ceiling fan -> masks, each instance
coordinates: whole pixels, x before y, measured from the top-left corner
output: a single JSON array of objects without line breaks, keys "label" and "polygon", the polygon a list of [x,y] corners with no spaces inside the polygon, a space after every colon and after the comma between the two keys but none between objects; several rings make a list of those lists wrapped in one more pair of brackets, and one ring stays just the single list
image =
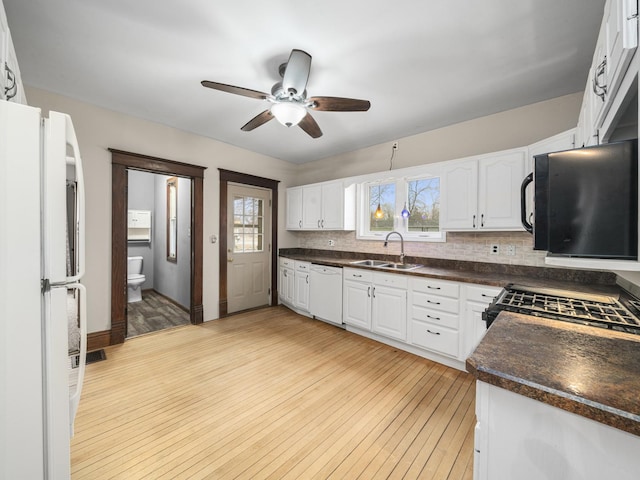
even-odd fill
[{"label": "ceiling fan", "polygon": [[312,57],[307,53],[301,50],[293,49],[287,62],[280,65],[279,70],[282,81],[276,83],[271,90],[271,94],[236,86],[204,80],[200,83],[206,87],[230,93],[267,101],[272,104],[269,108],[256,116],[244,125],[240,130],[251,131],[271,120],[275,117],[279,122],[288,127],[298,125],[309,135],[313,138],[318,138],[322,135],[322,131],[309,112],[310,110],[343,112],[352,111],[367,111],[370,107],[370,101],[347,98],[333,97],[307,97],[306,85],[308,81]]}]

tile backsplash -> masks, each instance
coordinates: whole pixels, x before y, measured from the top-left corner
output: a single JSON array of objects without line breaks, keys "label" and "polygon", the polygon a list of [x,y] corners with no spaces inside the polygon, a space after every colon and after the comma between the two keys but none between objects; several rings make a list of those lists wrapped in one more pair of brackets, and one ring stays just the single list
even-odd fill
[{"label": "tile backsplash", "polygon": [[[533,243],[532,235],[526,232],[447,232],[446,242],[405,242],[405,255],[410,256],[517,265],[536,266],[545,266],[544,260],[546,252],[534,251],[532,247]],[[312,232],[292,232],[297,238],[299,248],[358,252],[394,255],[400,255],[400,244],[397,236],[392,237],[389,242],[389,246],[385,248],[382,241],[368,240],[357,240],[355,232],[331,231]],[[491,245],[499,245],[499,254],[491,254]],[[513,255],[507,255],[508,246],[514,246],[515,250]],[[329,245],[330,240],[336,243],[333,247]]]}]

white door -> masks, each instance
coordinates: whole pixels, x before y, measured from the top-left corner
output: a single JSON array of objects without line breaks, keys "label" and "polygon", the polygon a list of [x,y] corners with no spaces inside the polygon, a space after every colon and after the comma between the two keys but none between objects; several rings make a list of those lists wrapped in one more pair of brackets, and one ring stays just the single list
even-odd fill
[{"label": "white door", "polygon": [[345,280],[343,288],[343,317],[344,323],[365,329],[366,330],[371,330],[371,294],[372,286],[368,283],[362,283]]},{"label": "white door", "polygon": [[318,185],[313,186],[304,186],[303,189],[302,203],[303,207],[302,216],[302,223],[303,229],[321,229],[322,205],[322,187]]},{"label": "white door", "polygon": [[382,285],[374,284],[372,294],[372,330],[382,335],[404,341],[406,340],[406,317],[407,291],[395,288],[390,288]]},{"label": "white door", "polygon": [[322,185],[322,209],[321,228],[326,229],[342,229],[344,226],[344,189],[342,182],[333,182]]},{"label": "white door", "polygon": [[259,188],[230,184],[228,188],[227,269],[227,290],[228,312],[229,313],[270,304],[270,230],[271,220],[270,191]]},{"label": "white door", "polygon": [[286,194],[286,230],[298,230],[302,229],[302,213],[303,191],[302,187],[295,187],[291,188],[288,188]]}]

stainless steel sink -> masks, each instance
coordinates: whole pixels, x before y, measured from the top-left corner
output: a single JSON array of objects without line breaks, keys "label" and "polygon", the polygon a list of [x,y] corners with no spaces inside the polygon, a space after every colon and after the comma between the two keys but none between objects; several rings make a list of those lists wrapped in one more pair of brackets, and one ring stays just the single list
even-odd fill
[{"label": "stainless steel sink", "polygon": [[363,260],[350,262],[352,265],[365,266],[382,269],[399,270],[411,270],[419,268],[424,265],[418,264],[408,264],[388,262],[377,260],[365,259],[367,260]]},{"label": "stainless steel sink", "polygon": [[351,264],[356,265],[362,266],[377,267],[382,267],[388,265],[388,262],[381,261],[377,260],[373,260],[367,259],[368,260],[363,260],[350,262]]},{"label": "stainless steel sink", "polygon": [[400,270],[413,270],[421,267],[424,265],[418,264],[412,264],[392,263],[388,263],[388,264],[380,266],[379,268],[389,269]]}]

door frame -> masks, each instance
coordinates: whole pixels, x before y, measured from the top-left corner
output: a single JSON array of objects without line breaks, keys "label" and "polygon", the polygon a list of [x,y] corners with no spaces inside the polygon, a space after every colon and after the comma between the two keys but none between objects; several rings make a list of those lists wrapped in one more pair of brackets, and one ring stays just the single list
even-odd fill
[{"label": "door frame", "polygon": [[227,259],[227,248],[228,218],[227,209],[228,205],[227,198],[229,182],[251,186],[260,187],[271,190],[271,298],[270,306],[277,305],[278,294],[277,289],[277,258],[278,246],[277,242],[278,220],[278,187],[279,181],[219,168],[220,182],[219,238],[219,317],[228,316]]},{"label": "door frame", "polygon": [[165,175],[184,177],[191,179],[191,281],[190,320],[192,324],[203,324],[203,184],[205,167],[109,148],[112,155],[112,253],[111,276],[111,318],[110,345],[123,343],[127,333],[127,207],[128,181],[127,170],[129,169]]}]

